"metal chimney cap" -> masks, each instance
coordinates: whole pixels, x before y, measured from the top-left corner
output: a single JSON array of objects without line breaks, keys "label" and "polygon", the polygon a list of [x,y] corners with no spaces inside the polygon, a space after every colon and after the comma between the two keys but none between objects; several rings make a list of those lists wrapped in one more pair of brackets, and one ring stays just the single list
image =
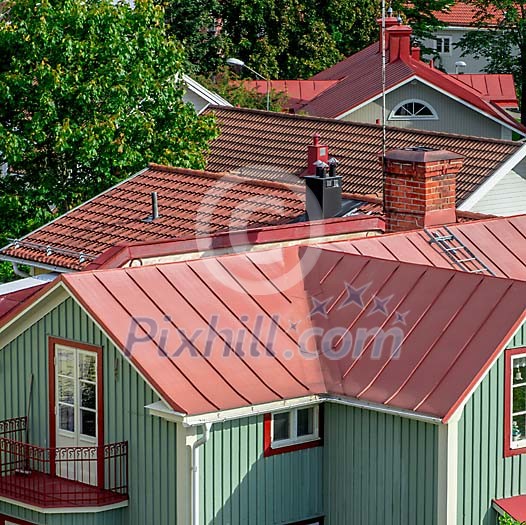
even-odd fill
[{"label": "metal chimney cap", "polygon": [[339,164],[340,160],[339,162],[335,157],[331,157],[328,162],[330,166],[331,165]]},{"label": "metal chimney cap", "polygon": [[328,164],[320,160],[318,160],[314,162],[313,165],[318,168],[328,168]]}]

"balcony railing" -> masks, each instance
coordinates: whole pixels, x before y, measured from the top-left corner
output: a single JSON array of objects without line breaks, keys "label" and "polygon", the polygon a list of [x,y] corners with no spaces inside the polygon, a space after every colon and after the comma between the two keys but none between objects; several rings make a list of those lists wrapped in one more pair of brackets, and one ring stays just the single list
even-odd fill
[{"label": "balcony railing", "polygon": [[0,496],[42,507],[86,507],[110,505],[126,501],[128,497],[128,447],[127,442],[108,444],[101,447],[66,447],[44,448],[29,444],[24,442],[25,428],[24,417],[17,420],[0,421]]}]

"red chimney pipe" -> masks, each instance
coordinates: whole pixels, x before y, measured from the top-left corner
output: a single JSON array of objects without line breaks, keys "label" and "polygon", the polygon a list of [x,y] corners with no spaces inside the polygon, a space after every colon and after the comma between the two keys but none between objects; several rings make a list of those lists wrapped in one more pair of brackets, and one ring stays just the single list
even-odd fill
[{"label": "red chimney pipe", "polygon": [[389,43],[389,64],[399,59],[406,62],[410,56],[410,50],[411,46],[410,37],[412,33],[411,27],[404,25],[390,27],[386,32]]},{"label": "red chimney pipe", "polygon": [[314,164],[318,161],[328,164],[329,156],[328,147],[319,143],[319,135],[316,133],[313,137],[313,143],[310,145],[308,145],[307,175],[314,175],[316,172],[316,168]]},{"label": "red chimney pipe", "polygon": [[[399,24],[398,18],[394,17],[385,17],[385,25],[386,29],[395,26]],[[382,48],[382,18],[378,18],[377,23],[379,27],[379,51],[381,54]],[[386,50],[389,49],[389,38],[387,33],[386,36]]]}]

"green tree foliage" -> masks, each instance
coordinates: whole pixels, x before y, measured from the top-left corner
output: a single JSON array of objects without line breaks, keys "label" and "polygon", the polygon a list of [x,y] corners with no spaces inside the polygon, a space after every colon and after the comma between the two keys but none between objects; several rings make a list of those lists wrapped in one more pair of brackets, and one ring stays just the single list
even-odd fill
[{"label": "green tree foliage", "polygon": [[505,514],[504,516],[500,516],[499,519],[499,525],[525,525],[526,522],[520,522],[515,520],[511,517],[509,515]]},{"label": "green tree foliage", "polygon": [[0,216],[4,222],[0,227],[0,237],[19,236],[48,218],[50,208],[62,212],[98,193],[152,161],[194,168],[203,167],[207,142],[217,134],[214,119],[198,117],[192,107],[182,102],[181,74],[184,61],[183,49],[174,39],[166,35],[163,9],[151,0],[136,0],[134,10],[125,2],[115,4],[110,0],[13,0],[4,10],[0,23],[0,160],[7,162],[13,172],[19,174],[0,178]]},{"label": "green tree foliage", "polygon": [[526,78],[526,4],[513,2],[509,0],[498,0],[490,2],[483,0],[471,0],[476,9],[476,26],[483,30],[468,32],[460,41],[458,45],[463,51],[463,55],[471,55],[477,58],[484,57],[489,61],[484,70],[490,73],[512,73],[521,98],[521,122],[526,125],[526,92],[523,88]]}]

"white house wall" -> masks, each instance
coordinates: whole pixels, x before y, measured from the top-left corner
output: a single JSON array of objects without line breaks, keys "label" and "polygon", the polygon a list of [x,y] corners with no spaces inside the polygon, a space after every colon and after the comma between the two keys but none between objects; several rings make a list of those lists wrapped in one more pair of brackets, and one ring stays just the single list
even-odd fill
[{"label": "white house wall", "polygon": [[496,215],[507,216],[526,213],[526,178],[524,173],[520,174],[524,166],[519,165],[516,169],[511,171],[493,188],[478,202],[474,205],[471,211]]},{"label": "white house wall", "polygon": [[[447,96],[416,80],[413,80],[386,95],[387,117],[397,104],[405,100],[416,99],[424,101],[431,105],[438,114],[438,120],[388,120],[388,125],[400,127],[487,137],[489,138],[512,139],[512,134],[510,130]],[[374,123],[381,119],[381,97],[346,116],[343,120],[359,122]]]}]

